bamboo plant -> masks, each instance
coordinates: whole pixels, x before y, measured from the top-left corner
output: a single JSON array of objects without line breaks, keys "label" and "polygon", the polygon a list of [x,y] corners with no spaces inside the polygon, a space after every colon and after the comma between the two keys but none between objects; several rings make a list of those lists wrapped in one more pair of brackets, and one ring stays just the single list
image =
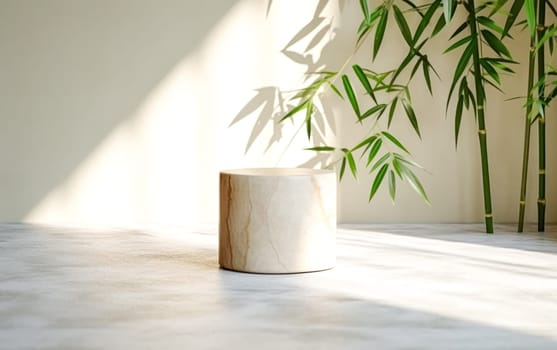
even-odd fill
[{"label": "bamboo plant", "polygon": [[[465,19],[451,35],[450,40],[455,42],[444,52],[449,52],[457,49],[461,50],[461,56],[455,68],[447,102],[447,108],[452,100],[456,98],[455,121],[455,142],[457,143],[462,120],[463,109],[472,109],[476,118],[477,122],[481,161],[481,170],[483,186],[485,226],[487,233],[493,233],[493,221],[486,123],[486,107],[487,103],[486,84],[500,91],[501,81],[500,77],[501,73],[513,73],[509,65],[515,63],[512,59],[511,54],[503,42],[498,36],[504,33],[504,29],[492,18],[501,11],[501,6],[488,2],[481,3],[477,6],[474,0],[467,0],[460,2],[452,0],[443,0],[444,16],[445,21],[449,22],[460,8],[465,14]],[[457,90],[456,96],[452,95]],[[488,56],[486,51],[491,52]],[[467,80],[471,79],[472,84]]]},{"label": "bamboo plant", "polygon": [[[339,164],[339,176],[342,180],[347,168],[355,178],[361,170],[361,162],[373,176],[369,191],[370,201],[387,179],[390,197],[395,200],[397,181],[407,181],[427,203],[428,197],[414,170],[421,168],[409,158],[410,152],[389,129],[394,118],[403,115],[420,138],[419,120],[412,102],[412,93],[420,83],[414,79],[420,70],[426,88],[432,93],[431,77],[437,74],[427,55],[430,40],[443,30],[454,28],[445,53],[460,51],[461,55],[453,69],[452,79],[447,100],[447,113],[454,115],[455,145],[458,145],[460,130],[465,109],[474,115],[477,124],[480,149],[484,202],[485,228],[488,233],[493,233],[493,225],[486,122],[487,88],[500,89],[502,74],[513,73],[511,66],[514,62],[504,42],[509,37],[508,30],[515,20],[508,21],[508,17],[519,12],[521,7],[520,0],[516,0],[504,25],[498,23],[496,17],[506,12],[503,8],[507,0],[487,1],[476,4],[474,0],[436,0],[418,5],[410,0],[382,0],[373,8],[370,0],[359,0],[362,20],[357,30],[357,41],[354,51],[348,55],[343,65],[337,69],[326,67],[313,71],[308,76],[308,83],[289,97],[289,108],[280,118],[281,122],[292,120],[300,122],[305,128],[308,140],[314,145],[307,150],[331,154],[331,165]],[[355,121],[369,130],[364,137],[347,146],[326,144],[321,138],[314,138],[315,121],[323,90],[328,90],[349,104],[355,116]],[[395,25],[408,50],[392,69],[384,71],[374,69],[373,64],[353,62],[355,53],[370,46],[372,60],[381,57],[381,49],[385,35]],[[396,151],[385,150],[386,143]],[[460,18],[465,17],[460,23],[454,23],[456,18]],[[454,107],[454,112],[448,113],[450,105]],[[364,160],[358,161],[358,156]]]},{"label": "bamboo plant", "polygon": [[[410,1],[405,1],[409,6],[407,11],[403,11],[392,1],[385,1],[371,12],[367,0],[361,0],[360,4],[364,18],[359,28],[359,41],[365,40],[369,33],[373,33],[373,57],[377,56],[386,30],[389,14],[392,13],[401,34],[409,49],[408,53],[395,70],[378,74],[357,65],[353,66],[356,76],[369,96],[373,99],[374,105],[366,111],[362,112],[349,77],[343,73],[342,78],[345,94],[349,101],[359,122],[371,116],[377,122],[388,108],[389,112],[388,127],[393,117],[393,113],[400,99],[410,122],[420,136],[417,119],[411,104],[409,84],[399,85],[398,80],[411,62],[415,62],[410,74],[410,80],[421,65],[427,87],[431,93],[430,71],[435,72],[422,50],[429,39],[421,37],[432,22],[433,15],[442,7],[443,13],[431,31],[431,36],[437,34],[453,17],[458,7],[462,7],[466,13],[466,19],[456,30],[450,38],[456,40],[445,52],[461,49],[462,55],[455,68],[448,99],[447,106],[452,99],[453,93],[458,86],[455,116],[455,142],[457,142],[464,108],[472,108],[477,119],[481,158],[486,232],[493,233],[493,222],[490,186],[485,107],[486,103],[485,84],[498,88],[500,84],[500,72],[513,72],[507,65],[513,62],[509,51],[495,33],[502,34],[504,29],[491,18],[500,9],[484,2],[477,7],[474,0],[459,2],[452,0],[435,1],[421,8]],[[367,165],[371,165],[371,171],[377,171],[370,190],[370,201],[388,172],[390,194],[394,200],[396,175],[409,181],[426,200],[425,193],[412,172],[400,170],[401,161],[398,155],[386,154],[376,162],[372,162],[384,138],[383,133],[374,133],[353,147],[339,149],[343,152],[340,170],[341,179],[347,163],[355,177],[358,170],[352,152],[362,149],[362,156],[367,153],[368,159]],[[282,119],[288,118],[305,109],[308,134],[310,137],[312,104],[308,97],[314,90],[314,83],[294,97],[300,102]],[[421,15],[421,19],[413,34],[406,18],[409,13]],[[375,95],[379,91],[395,94],[388,103],[379,103]],[[316,151],[336,151],[335,147],[325,145],[309,148]],[[496,56],[490,57],[483,55],[484,41]],[[333,79],[343,72],[328,72],[327,76]],[[329,80],[329,85],[342,97],[342,92]],[[467,81],[470,77],[472,81],[472,89]]]},{"label": "bamboo plant", "polygon": [[[538,121],[538,178],[538,199],[537,203],[538,219],[538,231],[545,231],[545,104],[540,104],[539,111],[537,119]],[[543,39],[546,31],[545,24],[545,20],[546,0],[538,0],[538,17],[535,25],[539,47],[536,53],[538,58],[537,63],[538,81],[544,81],[546,67],[545,66],[545,46]],[[538,100],[545,101],[545,83],[540,83],[538,89]],[[528,0],[529,4],[532,1]],[[528,8],[533,7],[529,5]],[[530,14],[528,17],[532,17]]]},{"label": "bamboo plant", "polygon": [[[545,0],[515,0],[512,7],[512,15],[508,18],[505,31],[509,30],[517,16],[520,9],[524,6],[526,18],[526,22],[530,37],[528,71],[527,99],[525,110],[523,157],[522,165],[518,225],[518,232],[523,232],[526,203],[527,179],[529,160],[530,133],[532,125],[537,121],[538,127],[538,198],[537,202],[538,220],[538,231],[545,231],[545,186],[546,182],[545,167],[545,110],[556,94],[555,82],[551,82],[549,78],[555,75],[555,70],[545,64],[546,43],[549,47],[549,53],[553,54],[554,38],[557,29],[555,25],[546,26],[546,11],[548,7],[557,17],[557,12],[551,3]],[[534,72],[537,67],[537,81],[534,82]],[[549,93],[545,92],[549,89]]]},{"label": "bamboo plant", "polygon": [[[349,147],[321,144],[307,149],[312,151],[333,153],[332,164],[340,163],[339,176],[341,180],[348,168],[354,177],[358,176],[358,163],[355,157],[365,158],[363,162],[370,173],[375,173],[374,178],[370,186],[368,199],[371,201],[386,178],[390,197],[394,201],[396,196],[397,180],[407,181],[414,190],[429,204],[429,200],[424,188],[415,172],[420,166],[409,158],[410,152],[397,137],[388,130],[397,114],[397,108],[403,110],[404,114],[417,135],[421,137],[418,120],[412,102],[411,85],[417,71],[421,69],[427,89],[431,92],[431,75],[436,73],[427,56],[421,51],[429,39],[423,35],[437,7],[423,11],[411,2],[406,0],[406,8],[401,8],[392,1],[386,1],[374,9],[370,9],[366,0],[361,0],[362,20],[358,30],[358,38],[355,50],[349,56],[339,70],[322,70],[311,74],[317,77],[292,97],[293,107],[280,120],[284,121],[293,118],[299,113],[304,112],[307,137],[311,140],[313,125],[313,116],[317,94],[323,88],[328,88],[342,99],[348,101],[355,115],[355,120],[368,130],[366,135]],[[394,18],[400,33],[409,48],[409,52],[396,67],[386,71],[379,71],[354,63],[349,72],[349,63],[367,40],[372,42],[371,57],[378,57],[388,26],[389,18]],[[419,24],[412,34],[406,15],[422,16]],[[362,95],[358,93],[358,88],[365,93],[366,102],[362,102]],[[397,150],[385,150],[385,144],[389,144]],[[440,0],[434,1],[439,6]]]}]

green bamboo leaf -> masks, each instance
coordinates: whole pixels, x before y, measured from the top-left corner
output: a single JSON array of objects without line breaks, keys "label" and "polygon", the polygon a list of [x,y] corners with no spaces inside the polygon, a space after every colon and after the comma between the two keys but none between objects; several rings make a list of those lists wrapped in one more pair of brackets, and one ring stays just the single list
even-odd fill
[{"label": "green bamboo leaf", "polygon": [[414,36],[412,40],[412,46],[417,43],[424,31],[430,23],[431,21],[432,16],[433,16],[437,9],[441,4],[441,0],[435,0],[428,8],[426,12],[422,17],[414,34]]},{"label": "green bamboo leaf", "polygon": [[354,91],[347,75],[343,74],[342,79],[345,91],[353,109],[359,121],[361,117],[359,106]]},{"label": "green bamboo leaf", "polygon": [[508,0],[497,0],[492,10],[489,15],[489,17],[490,17],[499,12],[503,6],[507,3]]},{"label": "green bamboo leaf", "polygon": [[370,166],[369,165],[373,160],[377,154],[381,147],[383,142],[379,137],[373,144],[369,152],[366,166]]},{"label": "green bamboo leaf", "polygon": [[527,98],[523,96],[515,96],[517,97],[514,97],[510,98],[504,100],[506,101],[510,101],[517,100],[521,99],[520,100]]},{"label": "green bamboo leaf", "polygon": [[336,85],[330,82],[328,82],[328,84],[333,91],[342,99],[344,100],[344,97]]},{"label": "green bamboo leaf", "polygon": [[372,141],[372,143],[368,143],[364,149],[362,151],[360,157],[361,160],[368,152],[373,143]]},{"label": "green bamboo leaf", "polygon": [[523,20],[516,23],[517,28],[518,27],[521,27],[520,30],[524,30],[528,27],[526,19]]},{"label": "green bamboo leaf", "polygon": [[311,123],[311,118],[313,113],[314,105],[310,100],[309,102],[306,109],[306,119],[305,119],[307,135],[308,137],[308,141],[311,137],[311,128],[312,130]]},{"label": "green bamboo leaf", "polygon": [[490,18],[483,16],[478,16],[476,19],[479,24],[492,30],[500,34],[504,34],[504,29],[502,28],[495,22]]},{"label": "green bamboo leaf", "polygon": [[421,49],[425,44],[428,40],[429,39],[425,39],[415,48],[410,48],[410,49],[407,55],[400,64],[397,69],[392,76],[391,79],[389,86],[393,86],[394,82],[398,76],[406,67],[412,60],[414,58],[418,56],[419,57],[421,56],[420,51]]},{"label": "green bamboo leaf", "polygon": [[468,23],[469,22],[465,21],[458,27],[457,28],[450,37],[449,40],[451,40],[461,33],[463,31],[468,28]]},{"label": "green bamboo leaf", "polygon": [[358,45],[372,28],[372,24],[368,24],[367,22],[363,21],[358,29],[358,30],[359,35],[357,39],[357,43]]},{"label": "green bamboo leaf", "polygon": [[411,96],[410,91],[408,87],[409,86],[404,86],[404,88],[403,89],[405,94],[404,99],[405,97],[407,101],[411,104],[412,104]]},{"label": "green bamboo leaf", "polygon": [[445,54],[456,49],[457,48],[471,41],[472,40],[472,36],[470,35],[459,40],[455,43],[453,44],[443,52]]},{"label": "green bamboo leaf", "polygon": [[557,27],[553,25],[551,25],[545,32],[541,39],[540,38],[536,46],[536,50],[539,50],[541,46],[545,44],[548,40],[549,39],[554,37],[556,32],[557,32]]},{"label": "green bamboo leaf", "polygon": [[454,73],[453,80],[450,87],[447,102],[447,108],[456,84],[463,74],[464,71],[468,65],[473,52],[476,46],[476,43],[473,39],[466,48],[463,53],[458,63]]},{"label": "green bamboo leaf", "polygon": [[433,72],[437,77],[437,78],[441,80],[441,78],[440,76],[432,64],[429,62],[428,57],[426,54],[425,59],[428,65],[428,70],[434,71]]},{"label": "green bamboo leaf", "polygon": [[280,119],[279,122],[281,122],[291,117],[302,110],[305,109],[310,101],[308,100],[307,100],[296,106],[293,108]]},{"label": "green bamboo leaf", "polygon": [[441,14],[432,32],[431,37],[433,37],[435,36],[445,27],[446,23],[445,19],[444,14]]},{"label": "green bamboo leaf", "polygon": [[391,85],[385,85],[378,87],[375,88],[375,91],[384,91],[388,93],[399,92],[403,92],[406,90],[406,86],[405,85],[397,84],[393,84]]},{"label": "green bamboo leaf", "polygon": [[327,146],[316,146],[318,147],[305,148],[305,150],[316,151],[318,152],[333,151],[335,150],[335,147]]},{"label": "green bamboo leaf", "polygon": [[449,23],[452,18],[454,11],[455,0],[443,0],[443,10],[444,16],[446,23]]},{"label": "green bamboo leaf", "polygon": [[557,96],[557,87],[555,88],[553,88],[549,94],[545,97],[545,101],[547,105],[548,104]]},{"label": "green bamboo leaf", "polygon": [[[490,1],[480,2],[480,3],[477,7],[476,5],[475,11],[474,11],[476,15],[480,13],[487,8],[493,5],[493,1],[489,0]],[[464,4],[466,8],[469,3],[467,4]]]},{"label": "green bamboo leaf", "polygon": [[543,75],[533,86],[530,91],[531,94],[535,94],[542,86],[545,86],[546,79],[546,75]]},{"label": "green bamboo leaf", "polygon": [[536,25],[537,27],[536,19],[535,0],[525,0],[525,8],[526,18],[531,37],[534,37],[536,32]]},{"label": "green bamboo leaf", "polygon": [[386,104],[379,104],[371,108],[362,115],[360,120],[363,120],[367,118],[376,113],[379,113],[377,117],[379,119],[385,110],[387,106]]},{"label": "green bamboo leaf", "polygon": [[377,174],[373,183],[370,190],[369,201],[371,201],[374,196],[379,188],[383,180],[388,169],[388,164],[384,164],[377,173]]},{"label": "green bamboo leaf", "polygon": [[422,65],[423,71],[423,75],[426,82],[426,84],[431,95],[432,95],[432,90],[430,74],[429,70],[431,67],[431,66],[428,60],[427,56],[423,56]]},{"label": "green bamboo leaf", "polygon": [[370,16],[370,22],[373,26],[373,23],[381,17],[384,7],[384,5],[380,5],[382,6],[378,6],[375,11],[372,12]]},{"label": "green bamboo leaf", "polygon": [[343,148],[342,150],[345,154],[345,159],[347,159],[350,170],[355,179],[357,179],[357,169],[355,161],[353,156],[350,150]]},{"label": "green bamboo leaf", "polygon": [[297,94],[292,97],[292,99],[307,99],[307,97],[311,95],[313,91],[312,89],[308,87],[308,88],[301,89]]},{"label": "green bamboo leaf", "polygon": [[[503,94],[504,92],[498,85],[485,77],[486,76],[482,76],[482,81],[483,81],[494,88],[498,91]],[[482,86],[482,92],[484,95],[485,97],[485,92],[483,89],[483,83]],[[486,102],[485,98],[484,101],[485,102]]]},{"label": "green bamboo leaf", "polygon": [[524,0],[514,0],[506,20],[505,22],[505,26],[503,28],[503,32],[501,36],[503,38],[506,36],[516,20],[521,9],[524,4]]},{"label": "green bamboo leaf", "polygon": [[384,6],[376,29],[375,37],[373,45],[373,58],[375,59],[376,57],[382,42],[385,32],[387,26],[388,18],[388,11]]},{"label": "green bamboo leaf", "polygon": [[308,88],[308,90],[312,90],[315,91],[319,89],[327,80],[327,77],[322,77],[314,80]]},{"label": "green bamboo leaf", "polygon": [[395,5],[392,6],[394,13],[395,19],[402,35],[407,44],[411,46],[413,45],[412,35],[410,31],[410,29],[406,20],[403,14],[399,8]]},{"label": "green bamboo leaf", "polygon": [[371,96],[375,103],[377,103],[377,101],[371,85],[366,74],[363,70],[359,65],[355,64],[354,66],[353,64],[353,69],[356,75],[360,81],[362,85],[368,94]]},{"label": "green bamboo leaf", "polygon": [[329,78],[337,74],[338,74],[338,72],[328,71],[315,71],[306,73],[308,75],[323,75],[328,78]]},{"label": "green bamboo leaf", "polygon": [[515,64],[518,63],[514,61],[501,58],[497,58],[483,57],[482,60],[488,61],[490,65],[502,71],[510,73],[514,73],[515,72],[511,68],[504,64],[505,63],[511,63]]},{"label": "green bamboo leaf", "polygon": [[360,142],[357,146],[353,147],[351,151],[353,152],[363,147],[370,144],[377,139],[377,135],[373,135],[369,137]]},{"label": "green bamboo leaf", "polygon": [[368,5],[367,0],[360,0],[360,4],[362,11],[362,12],[364,16],[364,21],[369,21],[370,15],[369,9]]},{"label": "green bamboo leaf", "polygon": [[342,180],[343,177],[345,172],[346,166],[346,159],[344,156],[341,163],[340,175],[339,176],[339,180]]},{"label": "green bamboo leaf", "polygon": [[394,73],[395,73],[395,70],[392,70],[380,73],[376,73],[368,69],[364,68],[363,69],[365,73],[366,71],[366,76],[376,82],[376,86],[375,90],[376,90],[378,86],[387,86],[384,81],[387,80],[385,79]]},{"label": "green bamboo leaf", "polygon": [[410,169],[406,167],[402,167],[402,173],[404,178],[408,181],[411,186],[422,198],[427,204],[430,204],[429,199],[422,184],[416,176]]},{"label": "green bamboo leaf", "polygon": [[408,154],[410,154],[410,153],[403,145],[398,139],[391,134],[386,131],[384,131],[380,133],[385,136],[390,141],[399,148]]},{"label": "green bamboo leaf", "polygon": [[397,104],[398,100],[398,97],[395,97],[391,103],[390,110],[389,108],[388,124],[389,129],[393,119]]},{"label": "green bamboo leaf", "polygon": [[412,70],[410,75],[410,79],[412,79],[419,67],[420,67],[424,56],[419,56],[419,58],[416,62]]},{"label": "green bamboo leaf", "polygon": [[482,28],[481,33],[483,37],[491,48],[500,56],[505,56],[511,59],[511,55],[509,51],[500,39],[495,36],[494,34],[487,30],[483,29]]},{"label": "green bamboo leaf", "polygon": [[329,80],[326,78],[319,78],[314,81],[307,87],[300,90],[301,91],[292,98],[295,99],[307,99],[311,97],[315,92],[319,90],[324,83]]},{"label": "green bamboo leaf", "polygon": [[386,153],[375,163],[374,164],[370,170],[370,174],[371,173],[384,164],[391,156],[391,154],[390,153]]},{"label": "green bamboo leaf", "polygon": [[417,163],[412,161],[397,153],[395,153],[393,158],[409,166],[415,167],[420,169],[424,169],[422,166]]},{"label": "green bamboo leaf", "polygon": [[395,173],[392,171],[394,170],[389,170],[389,177],[388,181],[389,187],[389,193],[391,198],[393,202],[394,203],[396,195],[396,182]]},{"label": "green bamboo leaf", "polygon": [[480,64],[488,74],[491,77],[499,84],[501,84],[500,77],[495,68],[491,65],[489,61],[481,59],[480,60]]},{"label": "green bamboo leaf", "polygon": [[539,115],[537,112],[537,107],[535,101],[532,101],[532,107],[527,117],[530,122],[530,125],[533,125],[537,119],[538,119]]},{"label": "green bamboo leaf", "polygon": [[455,117],[455,147],[458,147],[458,142],[460,129],[462,118],[463,109],[464,95],[462,92],[461,94],[459,94],[456,108]]},{"label": "green bamboo leaf", "polygon": [[545,106],[544,102],[538,99],[535,103],[536,109],[538,113],[537,114],[542,117],[545,118]]},{"label": "green bamboo leaf", "polygon": [[555,17],[556,15],[557,17],[557,11],[555,7],[554,6],[551,1],[547,0],[545,2],[545,3],[549,8]]},{"label": "green bamboo leaf", "polygon": [[394,157],[391,163],[396,173],[402,181],[402,178],[403,180],[401,169],[402,165],[401,165],[399,160],[403,160],[401,158],[395,157]]},{"label": "green bamboo leaf", "polygon": [[410,6],[410,7],[422,17],[423,17],[422,11],[420,9],[415,3],[409,0],[403,0],[403,2]]},{"label": "green bamboo leaf", "polygon": [[499,57],[484,57],[484,59],[494,62],[500,62],[513,64],[517,64],[520,63],[512,59],[510,59]]},{"label": "green bamboo leaf", "polygon": [[418,122],[414,111],[411,104],[410,103],[407,99],[403,98],[402,100],[403,106],[405,110],[407,116],[410,121],[411,124],[417,134],[420,138],[421,140],[421,135],[419,129]]},{"label": "green bamboo leaf", "polygon": [[399,75],[406,67],[412,60],[414,58],[417,56],[417,51],[411,49],[403,60],[398,67],[395,73],[391,78],[390,84],[387,85],[387,87],[392,88],[393,85],[396,79]]},{"label": "green bamboo leaf", "polygon": [[464,76],[461,81],[460,90],[463,96],[464,105],[467,111],[468,109],[469,111],[469,106],[471,98],[471,93],[468,87],[466,78]]}]

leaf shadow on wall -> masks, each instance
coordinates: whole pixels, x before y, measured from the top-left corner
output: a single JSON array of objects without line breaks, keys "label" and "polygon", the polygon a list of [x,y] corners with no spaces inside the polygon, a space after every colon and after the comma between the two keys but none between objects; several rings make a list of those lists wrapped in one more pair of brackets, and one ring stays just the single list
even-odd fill
[{"label": "leaf shadow on wall", "polygon": [[[277,86],[266,86],[255,90],[256,94],[238,113],[229,125],[231,127],[245,119],[257,115],[245,148],[245,154],[251,149],[255,141],[264,137],[263,131],[269,127],[273,132],[264,140],[266,144],[264,153],[274,146],[283,146],[286,150],[302,129],[304,123],[299,122],[298,116],[288,121],[281,121],[285,114],[297,105],[292,100],[297,91],[286,91]],[[314,77],[313,73],[331,67],[339,66],[338,60],[331,53],[338,49],[338,38],[331,19],[324,15],[324,11],[330,0],[320,0],[309,22],[296,33],[281,51],[284,56],[294,63],[304,67],[305,75],[304,84],[308,84]],[[333,103],[330,94],[322,92],[318,95],[319,104],[314,110],[314,114],[311,121],[312,127],[312,133],[310,143],[314,146],[325,144],[327,131],[331,132],[333,136],[337,133]],[[329,168],[330,155],[318,153],[313,155],[298,167],[314,167]],[[284,128],[286,123],[301,124],[294,135],[285,135]],[[317,58],[313,49],[322,43],[321,53]],[[341,11],[347,3],[343,0],[339,0],[339,7]],[[268,4],[268,14],[272,9],[272,0]],[[307,42],[305,48],[300,49],[301,44]],[[290,138],[284,146],[284,138]]]}]

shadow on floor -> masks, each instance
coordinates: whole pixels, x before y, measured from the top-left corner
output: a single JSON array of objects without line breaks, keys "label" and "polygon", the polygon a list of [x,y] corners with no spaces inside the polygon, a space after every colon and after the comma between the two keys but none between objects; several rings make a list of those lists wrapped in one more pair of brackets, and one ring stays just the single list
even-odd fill
[{"label": "shadow on floor", "polygon": [[[81,230],[25,225],[0,225],[0,295],[7,297],[0,300],[0,343],[3,349],[31,348],[39,345],[43,348],[152,348],[239,349],[244,348],[295,349],[556,349],[557,343],[551,330],[555,320],[554,306],[543,292],[552,293],[551,285],[514,286],[520,300],[508,299],[513,296],[497,294],[506,289],[496,284],[493,295],[483,295],[486,285],[467,283],[467,290],[474,293],[467,297],[460,288],[446,289],[454,284],[444,279],[455,271],[444,271],[444,264],[424,265],[419,254],[396,247],[382,247],[379,242],[362,243],[342,239],[352,233],[342,233],[339,242],[339,264],[334,270],[316,273],[285,275],[256,275],[220,270],[216,265],[216,235],[194,233],[171,239],[140,231],[116,230]],[[420,276],[412,278],[412,261],[422,269]],[[369,262],[381,262],[381,251],[392,258],[382,260],[383,266],[370,266]],[[530,309],[524,303],[525,299],[537,303]],[[391,234],[382,234],[384,239],[401,238]],[[457,275],[454,283],[462,283],[464,276]],[[407,255],[410,263],[398,260]],[[542,281],[534,275],[530,281]]]},{"label": "shadow on floor", "polygon": [[326,279],[327,272],[313,274],[276,276],[240,274],[228,271],[220,271],[220,290],[218,303],[231,322],[212,324],[213,329],[223,337],[210,340],[208,344],[218,345],[228,343],[237,346],[254,346],[252,334],[273,340],[275,347],[339,349],[492,349],[555,349],[557,341],[518,330],[495,326],[479,321],[462,320],[419,310],[398,307],[374,301],[374,291],[369,289],[369,299],[357,297],[350,293],[340,291],[335,287],[319,285]]},{"label": "shadow on floor", "polygon": [[535,227],[532,226],[532,230],[522,233],[517,233],[515,225],[495,225],[495,234],[486,234],[482,224],[381,224],[373,225],[347,224],[339,226],[342,229],[361,231],[369,231],[369,234],[373,234],[373,232],[386,233],[404,236],[473,244],[504,248],[516,249],[544,253],[557,254],[557,225],[551,224],[546,226],[546,232],[538,232],[534,231]]}]

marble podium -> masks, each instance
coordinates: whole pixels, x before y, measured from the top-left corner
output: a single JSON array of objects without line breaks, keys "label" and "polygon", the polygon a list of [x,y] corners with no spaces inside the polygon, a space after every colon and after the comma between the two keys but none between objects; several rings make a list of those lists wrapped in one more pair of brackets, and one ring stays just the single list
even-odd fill
[{"label": "marble podium", "polygon": [[222,171],[220,175],[219,263],[222,268],[238,271],[260,273],[293,273],[326,270],[334,267],[336,259],[335,250],[336,210],[336,176],[335,171],[298,168],[260,168]]}]

